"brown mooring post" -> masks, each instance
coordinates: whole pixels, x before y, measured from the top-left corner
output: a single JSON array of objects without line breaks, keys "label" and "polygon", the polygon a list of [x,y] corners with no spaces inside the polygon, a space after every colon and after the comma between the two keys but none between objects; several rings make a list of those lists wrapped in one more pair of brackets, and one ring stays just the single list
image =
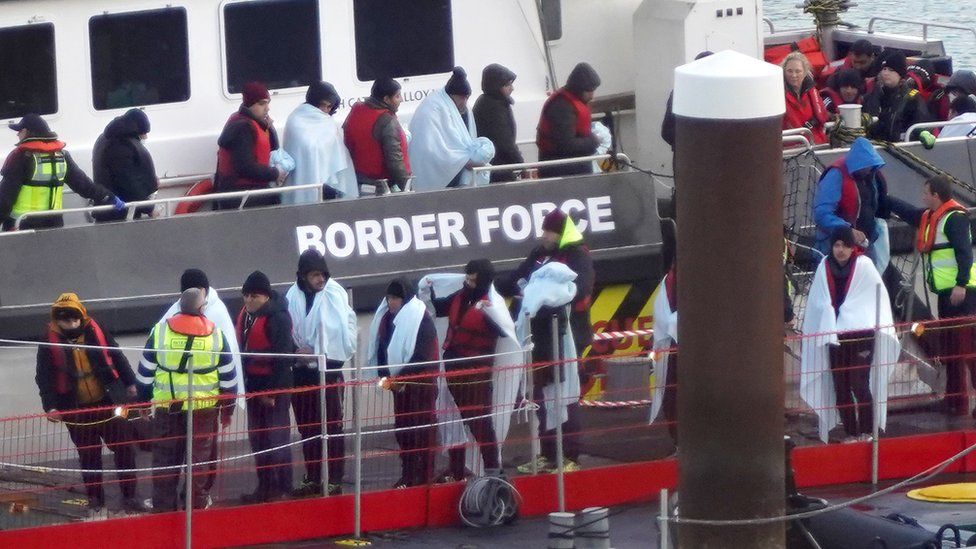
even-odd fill
[{"label": "brown mooring post", "polygon": [[[677,293],[681,359],[678,385],[679,507],[681,518],[720,520],[781,516],[784,510],[784,448],[783,315],[782,148],[781,123],[785,105],[781,68],[732,51],[725,51],[675,69],[674,111],[676,115],[677,215]],[[678,524],[679,548],[784,548],[784,525],[722,527]]]}]

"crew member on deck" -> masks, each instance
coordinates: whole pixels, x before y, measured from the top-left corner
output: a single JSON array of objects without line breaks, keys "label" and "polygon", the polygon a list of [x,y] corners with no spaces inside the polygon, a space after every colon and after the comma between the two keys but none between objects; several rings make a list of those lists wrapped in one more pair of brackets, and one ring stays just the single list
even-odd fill
[{"label": "crew member on deck", "polygon": [[864,81],[871,79],[875,76],[873,69],[875,63],[877,48],[865,39],[859,39],[852,44],[847,55],[843,59],[830,63],[819,75],[820,81],[827,87],[835,88],[839,87],[835,80],[840,72],[844,70],[856,70]]},{"label": "crew member on deck", "polygon": [[971,318],[976,312],[976,267],[973,260],[973,246],[970,222],[965,208],[953,199],[951,180],[941,176],[928,179],[923,186],[922,198],[925,208],[917,208],[899,199],[891,198],[891,211],[917,228],[916,249],[922,254],[927,288],[937,296],[938,314],[941,320],[959,318],[958,322],[939,323],[940,353],[947,368],[946,407],[949,415],[966,415],[969,411],[969,388],[965,385],[966,372],[968,368],[971,384],[976,388],[976,365],[972,356],[974,331]]},{"label": "crew member on deck", "polygon": [[783,69],[786,98],[786,112],[783,118],[783,129],[806,128],[812,131],[815,144],[827,143],[827,139],[824,129],[828,116],[820,95],[816,88],[810,64],[805,55],[800,52],[792,52],[784,58],[781,65]]},{"label": "crew member on deck", "polygon": [[385,191],[379,180],[386,180],[390,191],[404,191],[411,175],[411,171],[406,134],[401,126],[396,114],[402,101],[401,85],[391,78],[380,78],[373,82],[370,97],[353,105],[343,125],[345,143],[351,155],[361,192],[364,187],[377,189],[378,194]]},{"label": "crew member on deck", "polygon": [[[13,230],[17,217],[30,212],[39,212],[62,209],[63,186],[67,186],[85,198],[93,200],[99,205],[112,204],[118,212],[126,207],[123,201],[104,188],[96,184],[79,168],[56,135],[42,118],[35,114],[27,114],[18,124],[11,123],[9,127],[17,132],[18,144],[6,159],[0,172],[0,220],[4,231]],[[38,229],[63,227],[63,219],[60,215],[26,219],[20,229]]]},{"label": "crew member on deck", "polygon": [[[216,192],[227,192],[266,189],[273,183],[282,185],[288,173],[281,169],[271,166],[271,153],[279,147],[278,137],[270,117],[270,93],[262,83],[251,82],[244,85],[242,93],[242,104],[239,110],[230,117],[218,139],[219,146],[214,188]],[[245,207],[256,207],[277,204],[280,198],[274,194],[248,198]],[[237,209],[242,201],[238,198],[221,200],[214,203],[217,209]]]},{"label": "crew member on deck", "polygon": [[878,117],[878,121],[867,129],[868,138],[896,142],[913,138],[913,136],[903,136],[909,127],[917,123],[930,121],[931,117],[921,94],[915,87],[915,83],[907,78],[907,63],[904,53],[892,50],[887,53],[882,61],[875,88],[864,98],[864,113]]},{"label": "crew member on deck", "polygon": [[250,396],[247,401],[248,435],[255,458],[258,486],[254,492],[243,497],[245,503],[258,503],[277,500],[290,494],[292,487],[291,448],[286,446],[290,440],[290,393],[284,392],[293,386],[292,365],[294,358],[289,355],[295,348],[292,336],[292,323],[285,299],[272,289],[268,276],[256,270],[245,280],[242,290],[244,304],[236,321],[236,336],[243,353],[274,354],[279,356],[243,356],[243,364],[245,388]]},{"label": "crew member on deck", "polygon": [[[537,143],[540,161],[590,156],[595,154],[600,142],[591,129],[592,120],[589,104],[594,98],[595,90],[601,85],[601,78],[589,63],[578,63],[570,74],[565,86],[549,97],[543,107],[537,131]],[[540,177],[547,178],[592,173],[592,165],[589,161],[579,163],[538,169]]]}]

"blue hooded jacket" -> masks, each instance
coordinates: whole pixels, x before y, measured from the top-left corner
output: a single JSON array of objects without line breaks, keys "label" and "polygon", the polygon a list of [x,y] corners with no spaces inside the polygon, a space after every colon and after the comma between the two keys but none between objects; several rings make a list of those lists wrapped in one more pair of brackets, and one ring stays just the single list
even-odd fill
[{"label": "blue hooded jacket", "polygon": [[[842,188],[842,175],[840,170],[828,168],[820,178],[814,199],[813,216],[817,228],[816,243],[817,249],[826,254],[831,248],[830,235],[840,228],[850,228],[851,224],[839,217],[838,212]],[[856,178],[855,173],[866,168],[881,169],[886,163],[867,139],[860,137],[853,142],[844,160],[848,173]],[[872,196],[877,208],[875,217],[886,218],[888,209],[886,185],[882,176],[877,171],[871,178]],[[869,240],[873,243],[879,235],[877,227],[873,226],[864,231]]]}]

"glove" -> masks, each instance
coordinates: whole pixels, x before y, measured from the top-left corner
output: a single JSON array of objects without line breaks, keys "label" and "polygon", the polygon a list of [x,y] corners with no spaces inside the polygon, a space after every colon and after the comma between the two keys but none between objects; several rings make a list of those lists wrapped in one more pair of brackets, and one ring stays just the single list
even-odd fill
[{"label": "glove", "polygon": [[123,211],[126,207],[126,203],[116,196],[113,196],[112,200],[112,204],[116,211]]},{"label": "glove", "polygon": [[929,131],[922,131],[919,135],[919,139],[923,145],[925,149],[930,150],[935,146],[937,138]]}]

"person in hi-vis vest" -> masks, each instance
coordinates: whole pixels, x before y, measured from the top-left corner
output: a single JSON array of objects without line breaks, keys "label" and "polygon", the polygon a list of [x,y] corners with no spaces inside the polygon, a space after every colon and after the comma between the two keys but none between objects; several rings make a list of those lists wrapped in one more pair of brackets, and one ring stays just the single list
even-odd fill
[{"label": "person in hi-vis vest", "polygon": [[[234,407],[234,398],[237,381],[226,335],[202,314],[205,294],[198,287],[183,291],[180,300],[180,314],[159,322],[150,333],[136,376],[140,391],[140,402],[151,402],[154,408],[153,451],[153,468],[162,468],[182,464],[185,452],[188,402],[192,402],[193,439],[192,458],[195,464],[210,461],[217,440],[218,416],[223,427],[229,426]],[[153,477],[153,512],[175,511],[177,507],[177,489],[180,476],[169,470]],[[192,498],[193,508],[207,508],[212,503],[208,492],[213,483],[214,466],[194,468]]]},{"label": "person in hi-vis vest", "polygon": [[[916,247],[923,256],[923,266],[928,289],[937,295],[938,317],[942,319],[970,317],[976,313],[976,266],[973,262],[973,245],[969,218],[965,208],[952,198],[952,182],[948,178],[940,176],[928,179],[923,185],[922,198],[925,208],[917,208],[897,198],[890,197],[891,211],[910,224],[917,228]],[[952,358],[942,358],[947,367],[946,402],[947,412],[953,415],[966,415],[969,411],[968,389],[965,385],[965,368],[969,368],[971,384],[976,384],[976,365],[971,357],[973,350],[973,330],[969,322],[960,321],[957,325],[940,324],[939,337],[939,355]]]}]

